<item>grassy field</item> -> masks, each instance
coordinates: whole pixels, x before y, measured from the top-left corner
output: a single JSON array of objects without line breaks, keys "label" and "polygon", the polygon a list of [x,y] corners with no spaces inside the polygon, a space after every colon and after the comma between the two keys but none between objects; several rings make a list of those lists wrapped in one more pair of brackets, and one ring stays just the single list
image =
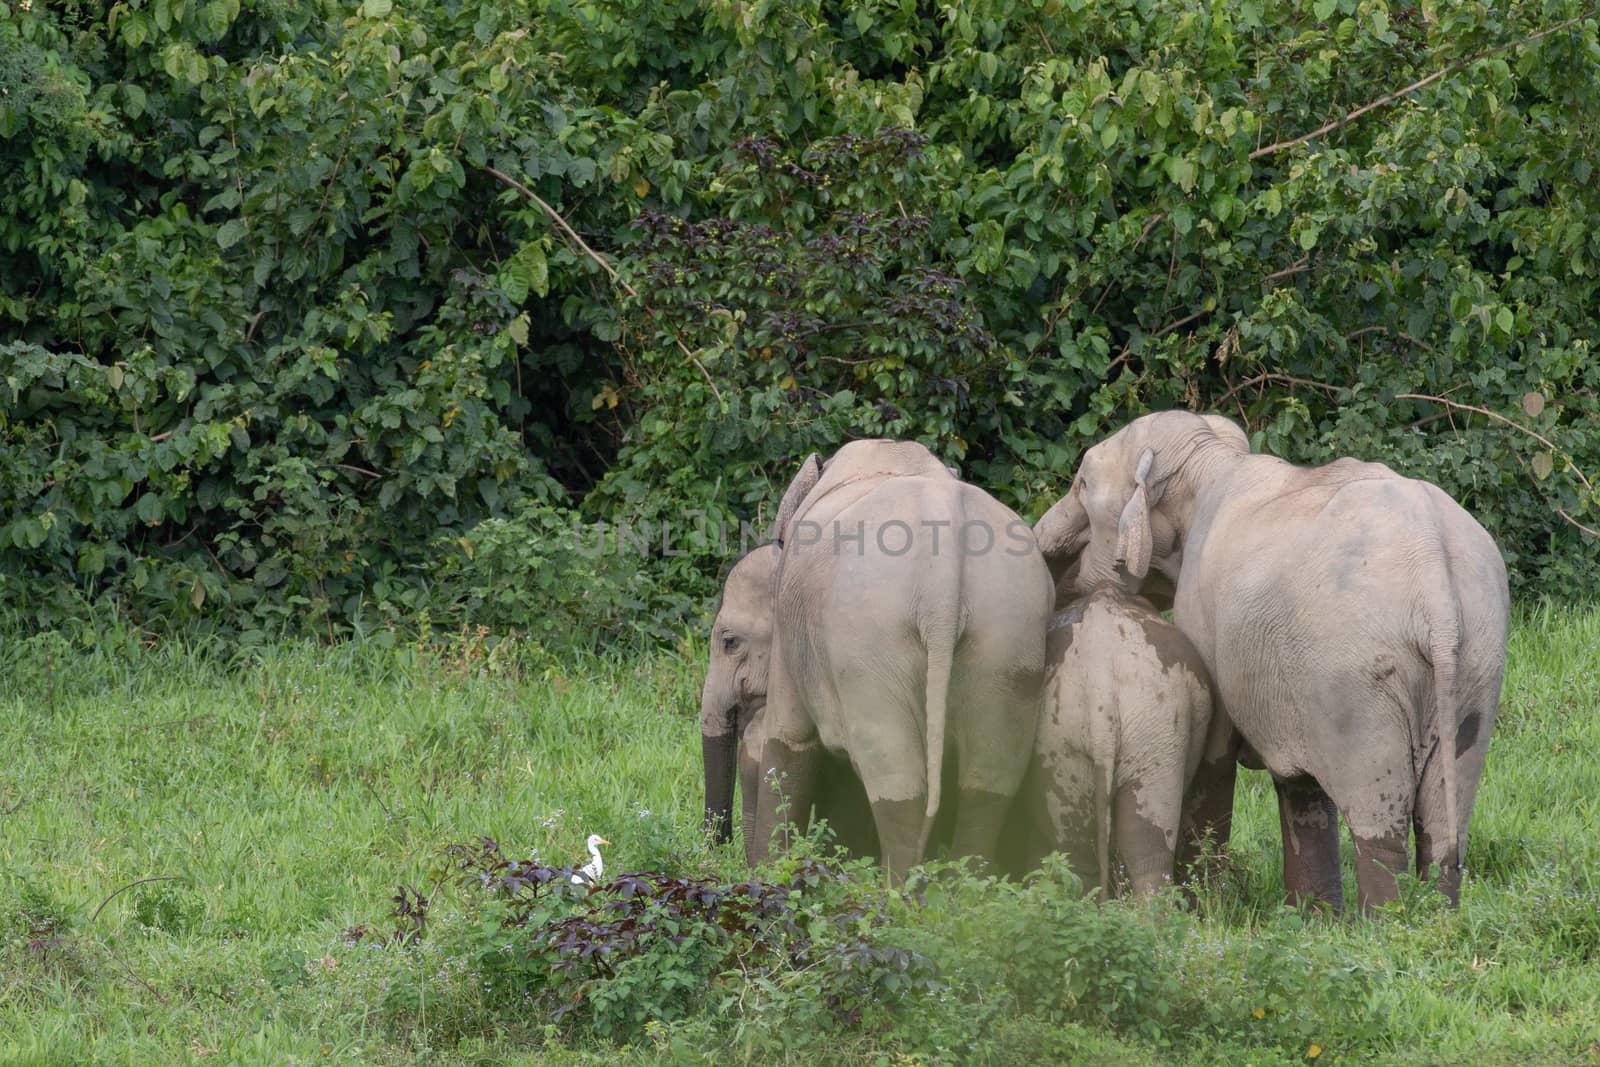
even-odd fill
[{"label": "grassy field", "polygon": [[[1305,916],[1281,907],[1275,809],[1264,776],[1244,777],[1231,868],[1189,908],[1178,900],[1101,909],[1078,901],[1064,875],[1007,887],[947,871],[914,894],[890,893],[859,867],[853,887],[815,889],[810,938],[913,949],[919,956],[861,955],[850,980],[882,1002],[852,1013],[817,964],[751,970],[719,983],[702,957],[650,957],[589,993],[580,1010],[555,1019],[538,987],[518,1000],[480,950],[504,935],[469,890],[441,878],[441,848],[488,834],[510,855],[557,865],[581,862],[585,835],[604,833],[611,871],[650,869],[739,878],[732,852],[707,849],[697,833],[701,796],[696,713],[701,660],[693,648],[631,660],[555,665],[469,637],[427,654],[408,647],[286,645],[247,651],[141,645],[113,632],[86,650],[50,634],[0,645],[0,1063],[721,1062],[1185,1062],[1600,1063],[1600,612],[1524,610],[1513,634],[1507,689],[1474,822],[1461,910],[1452,913],[1413,883],[1390,913],[1368,921]],[[397,885],[433,899],[426,934],[415,946],[387,942]],[[627,1023],[629,987],[660,1014]],[[849,919],[815,920],[835,904]]]}]

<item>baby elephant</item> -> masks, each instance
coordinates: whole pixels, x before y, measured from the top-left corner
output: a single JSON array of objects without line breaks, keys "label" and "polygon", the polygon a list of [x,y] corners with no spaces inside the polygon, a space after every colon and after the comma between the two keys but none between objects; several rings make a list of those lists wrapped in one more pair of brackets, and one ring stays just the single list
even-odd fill
[{"label": "baby elephant", "polygon": [[1113,852],[1134,892],[1148,894],[1171,882],[1185,791],[1199,763],[1212,713],[1212,689],[1202,659],[1176,627],[1165,621],[1146,600],[1112,588],[1102,588],[1076,601],[1052,619],[1048,639],[1045,705],[1036,740],[1035,833],[1051,848],[1065,852],[1085,884],[1097,883],[1103,899],[1112,889]]}]

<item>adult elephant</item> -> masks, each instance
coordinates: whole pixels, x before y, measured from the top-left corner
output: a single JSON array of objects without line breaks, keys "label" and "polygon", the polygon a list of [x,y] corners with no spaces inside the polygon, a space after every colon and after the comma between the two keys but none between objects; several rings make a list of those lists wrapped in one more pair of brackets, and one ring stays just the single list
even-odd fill
[{"label": "adult elephant", "polygon": [[830,755],[846,762],[864,791],[881,856],[895,879],[922,859],[940,802],[947,763],[956,787],[953,851],[992,857],[1010,803],[1027,768],[1041,700],[1051,587],[1048,571],[1026,524],[991,496],[960,480],[921,444],[873,439],[848,443],[825,463],[810,455],[783,497],[777,521],[778,542],[748,554],[730,572],[713,629],[701,710],[709,821],[726,827],[736,759],[744,780],[746,853],[753,864],[763,859],[785,812],[804,831],[818,786]]},{"label": "adult elephant", "polygon": [[1278,787],[1286,888],[1293,899],[1342,904],[1337,813],[1344,815],[1355,844],[1359,904],[1370,907],[1393,899],[1415,827],[1417,871],[1440,865],[1439,888],[1457,902],[1467,827],[1497,710],[1504,666],[1509,599],[1504,563],[1492,538],[1467,512],[1435,485],[1399,476],[1384,465],[1343,459],[1309,470],[1247,450],[1239,427],[1219,417],[1168,411],[1141,417],[1086,452],[1069,492],[1034,527],[1042,550],[1058,570],[1076,561],[1081,589],[1114,581],[1133,591],[1157,572],[1174,586],[1174,621],[1198,649],[1215,683],[1223,712],[1189,799],[1191,825],[1226,836],[1231,814],[1235,753],[1270,770]]}]

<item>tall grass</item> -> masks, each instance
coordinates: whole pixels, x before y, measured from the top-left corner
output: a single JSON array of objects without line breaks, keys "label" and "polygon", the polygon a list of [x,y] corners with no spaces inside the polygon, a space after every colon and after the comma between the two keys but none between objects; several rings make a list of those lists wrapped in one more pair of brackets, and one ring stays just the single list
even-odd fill
[{"label": "tall grass", "polygon": [[[571,1059],[773,1058],[775,1043],[754,1038],[719,1053],[719,1041],[760,1030],[760,1018],[733,1028],[725,1014],[661,1024],[629,1050],[595,1050],[544,1015],[475,1010],[471,968],[434,935],[410,950],[378,948],[398,885],[433,897],[435,924],[469,921],[439,880],[441,847],[488,834],[509,853],[554,864],[580,863],[586,834],[605,834],[609,868],[738,873],[738,859],[700,839],[701,784],[695,710],[702,663],[698,650],[558,665],[467,635],[443,650],[278,644],[245,651],[173,642],[148,647],[113,626],[90,643],[47,634],[0,641],[0,1060],[8,1062],[422,1062],[439,1053],[494,1063]],[[1513,633],[1505,697],[1474,819],[1461,909],[1452,912],[1414,882],[1391,914],[1372,920],[1301,917],[1282,907],[1275,805],[1265,775],[1243,776],[1230,869],[1192,908],[1108,908],[1106,923],[1174,922],[1151,966],[1178,976],[1176,1001],[1222,995],[1282,999],[1256,1021],[1240,999],[1239,1029],[1088,1025],[1064,1008],[993,999],[1015,1046],[954,1039],[948,1058],[997,1059],[1030,1043],[1066,1058],[1278,1063],[1306,1035],[1303,1053],[1404,1063],[1600,1061],[1600,613],[1545,606],[1521,611]],[[961,1014],[995,982],[976,953],[1005,954],[963,923],[1012,898],[975,880],[894,914],[903,940],[921,946],[950,982],[947,992],[878,1029],[828,1039],[827,1056],[871,1061],[878,1053],[940,1057],[911,1036],[919,1012]],[[1318,1044],[1316,1002],[1335,967],[1362,974],[1361,1025]],[[1260,953],[1309,960],[1302,971],[1269,968]],[[1271,975],[1228,978],[1210,958]],[[1299,1027],[1258,1042],[1248,1028],[1281,1025]],[[797,1040],[794,1058],[818,1055]]]}]

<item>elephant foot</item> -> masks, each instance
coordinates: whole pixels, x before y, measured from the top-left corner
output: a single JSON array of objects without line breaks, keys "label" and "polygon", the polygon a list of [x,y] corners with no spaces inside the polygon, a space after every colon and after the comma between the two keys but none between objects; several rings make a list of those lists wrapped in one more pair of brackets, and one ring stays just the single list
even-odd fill
[{"label": "elephant foot", "polygon": [[1354,840],[1358,889],[1358,905],[1363,912],[1392,902],[1398,895],[1397,875],[1407,869],[1407,839],[1404,831],[1374,836],[1356,836]]},{"label": "elephant foot", "polygon": [[1308,776],[1276,782],[1283,847],[1285,889],[1290,902],[1336,913],[1343,908],[1338,812],[1332,801],[1317,783]]}]

